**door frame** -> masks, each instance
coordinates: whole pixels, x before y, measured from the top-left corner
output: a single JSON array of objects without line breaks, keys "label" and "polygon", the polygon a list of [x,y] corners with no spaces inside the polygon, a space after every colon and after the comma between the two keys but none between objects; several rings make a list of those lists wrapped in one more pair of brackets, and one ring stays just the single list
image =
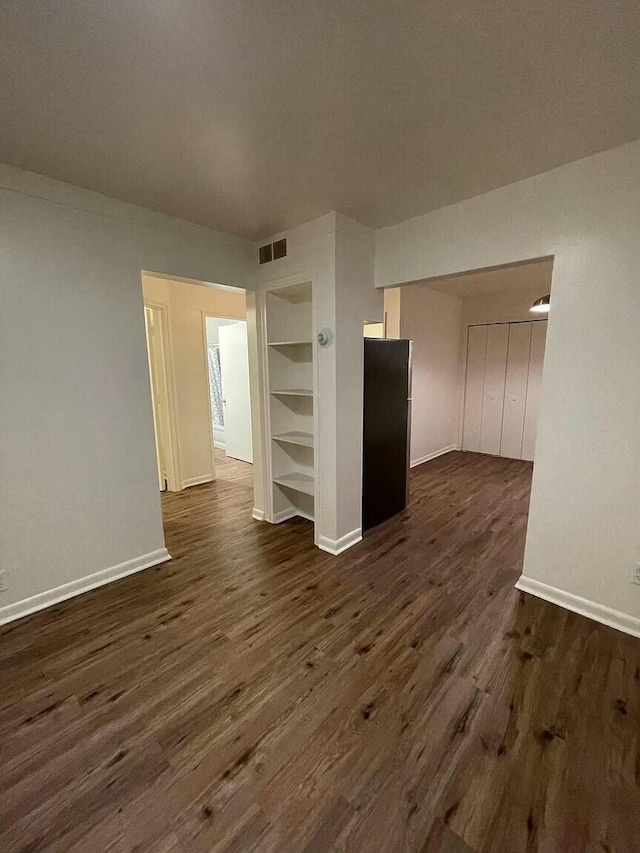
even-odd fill
[{"label": "door frame", "polygon": [[[144,307],[155,312],[159,320],[160,338],[159,356],[162,360],[165,396],[167,401],[167,415],[169,438],[168,446],[164,449],[166,453],[165,465],[166,469],[165,476],[167,491],[180,491],[182,487],[180,476],[180,462],[177,432],[177,412],[173,379],[173,361],[170,328],[166,306],[151,300],[144,299]],[[148,353],[149,361],[152,353]],[[145,336],[145,345],[148,345]]]},{"label": "door frame", "polygon": [[163,442],[160,437],[161,427],[160,421],[157,410],[157,402],[155,398],[154,367],[154,360],[152,357],[152,350],[151,341],[155,336],[152,331],[153,325],[157,322],[153,320],[153,309],[146,305],[143,306],[145,325],[145,336],[147,351],[147,363],[149,371],[152,406],[156,462],[157,472],[159,487],[161,492],[167,490],[167,482],[165,466],[162,449]]}]

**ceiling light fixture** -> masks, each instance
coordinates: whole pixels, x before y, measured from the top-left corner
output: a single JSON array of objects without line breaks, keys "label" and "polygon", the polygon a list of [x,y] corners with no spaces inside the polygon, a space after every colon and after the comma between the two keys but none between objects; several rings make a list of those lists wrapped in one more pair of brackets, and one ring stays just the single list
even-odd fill
[{"label": "ceiling light fixture", "polygon": [[536,313],[548,313],[550,309],[550,295],[546,295],[536,300],[531,307],[529,311]]}]

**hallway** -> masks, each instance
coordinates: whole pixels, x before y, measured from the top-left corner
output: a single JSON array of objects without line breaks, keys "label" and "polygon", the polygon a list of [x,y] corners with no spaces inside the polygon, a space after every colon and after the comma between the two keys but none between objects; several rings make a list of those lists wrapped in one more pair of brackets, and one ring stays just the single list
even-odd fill
[{"label": "hallway", "polygon": [[514,590],[522,560],[531,474],[530,463],[455,451],[412,470],[410,509],[373,531],[357,546],[336,559],[312,547],[312,525],[299,520],[276,526],[253,521],[251,466],[219,458],[216,482],[163,496],[166,538],[173,560],[0,629],[0,850],[5,851],[280,851],[421,851],[425,853],[632,852],[637,850],[640,684],[640,642]]}]

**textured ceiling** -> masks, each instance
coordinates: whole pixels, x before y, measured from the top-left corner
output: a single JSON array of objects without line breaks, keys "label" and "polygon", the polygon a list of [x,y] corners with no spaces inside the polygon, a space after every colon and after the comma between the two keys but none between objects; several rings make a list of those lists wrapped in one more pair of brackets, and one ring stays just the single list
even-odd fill
[{"label": "textured ceiling", "polygon": [[0,6],[0,160],[201,224],[257,239],[335,209],[373,227],[393,223],[640,137],[640,4],[635,0],[549,0],[468,2],[361,0],[94,0],[6,0]]},{"label": "textured ceiling", "polygon": [[553,266],[553,259],[543,259],[534,261],[439,278],[431,279],[415,284],[437,291],[459,297],[487,297],[499,295],[506,296],[515,292],[536,292],[540,295],[550,292]]}]

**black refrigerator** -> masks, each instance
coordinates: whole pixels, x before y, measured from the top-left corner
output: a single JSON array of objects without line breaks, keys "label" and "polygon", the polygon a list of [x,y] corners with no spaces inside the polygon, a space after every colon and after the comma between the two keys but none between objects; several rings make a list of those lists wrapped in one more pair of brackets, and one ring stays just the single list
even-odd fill
[{"label": "black refrigerator", "polygon": [[411,340],[364,338],[363,478],[363,531],[368,530],[404,509],[407,503],[411,409]]}]

